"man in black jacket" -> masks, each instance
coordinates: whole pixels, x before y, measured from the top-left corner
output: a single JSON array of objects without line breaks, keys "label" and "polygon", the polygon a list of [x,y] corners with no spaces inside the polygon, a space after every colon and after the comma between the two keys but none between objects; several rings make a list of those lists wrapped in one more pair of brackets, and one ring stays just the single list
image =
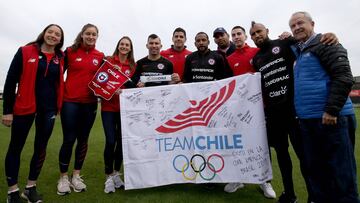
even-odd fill
[{"label": "man in black jacket", "polygon": [[294,43],[294,39],[289,38],[282,40],[270,40],[268,36],[268,31],[263,24],[253,22],[250,30],[250,34],[252,39],[256,45],[260,49],[254,57],[252,61],[255,70],[261,73],[263,98],[264,102],[268,141],[269,145],[275,149],[283,183],[284,191],[279,198],[279,203],[293,203],[297,202],[294,190],[292,174],[292,164],[288,149],[288,135],[298,157],[302,157],[298,147],[300,141],[295,139],[298,128],[296,124],[295,113],[293,106],[293,71],[292,67],[295,59],[295,57],[291,50],[290,45]]},{"label": "man in black jacket", "polygon": [[221,55],[214,51],[212,51],[208,48],[209,42],[208,35],[204,32],[198,32],[195,37],[195,45],[198,51],[196,51],[191,54],[187,56],[185,63],[184,76],[183,81],[187,83],[192,82],[197,82],[212,81],[226,78],[232,76],[232,72],[225,64],[225,60]]},{"label": "man in black jacket", "polygon": [[[250,33],[252,39],[257,46],[260,49],[252,60],[254,68],[262,74],[262,86],[263,98],[265,106],[265,112],[267,129],[267,133],[269,145],[275,149],[280,170],[283,182],[284,191],[279,198],[279,203],[289,203],[297,201],[294,191],[292,175],[292,164],[288,149],[288,135],[301,164],[301,171],[308,186],[308,183],[302,161],[302,144],[299,134],[299,130],[298,121],[294,118],[296,117],[293,102],[293,65],[295,60],[295,56],[290,47],[297,42],[292,36],[285,39],[270,40],[268,36],[269,30],[263,24],[252,22]],[[324,36],[322,43],[337,43],[336,35],[329,33]]]}]

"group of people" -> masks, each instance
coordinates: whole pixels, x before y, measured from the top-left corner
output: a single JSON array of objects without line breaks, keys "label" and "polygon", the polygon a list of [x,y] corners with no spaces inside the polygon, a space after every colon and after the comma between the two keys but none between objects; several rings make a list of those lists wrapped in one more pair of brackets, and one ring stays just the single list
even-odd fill
[{"label": "group of people", "polygon": [[[132,80],[124,84],[121,88],[131,88],[218,80],[247,73],[260,72],[268,140],[269,146],[275,149],[283,183],[284,190],[277,200],[281,203],[294,203],[298,202],[294,189],[292,173],[292,163],[288,150],[288,137],[300,161],[301,170],[308,193],[308,202],[325,203],[359,203],[356,175],[356,166],[354,152],[356,122],[352,105],[348,95],[353,84],[353,80],[346,50],[338,43],[335,34],[315,34],[314,29],[314,22],[308,12],[296,12],[290,17],[289,24],[293,36],[286,32],[277,40],[268,39],[269,30],[261,23],[252,22],[249,33],[257,48],[248,46],[246,30],[241,26],[235,26],[231,31],[231,42],[229,33],[222,27],[216,28],[213,33],[214,40],[218,47],[217,51],[212,51],[208,48],[210,41],[206,32],[198,32],[195,37],[195,44],[197,51],[192,52],[186,49],[186,31],[181,28],[175,28],[172,38],[173,44],[169,49],[161,51],[162,46],[160,37],[154,33],[148,36],[147,43],[148,55],[135,63],[132,40],[126,35],[119,40],[112,55],[107,57],[95,48],[99,31],[95,25],[86,24],[76,38],[73,44],[63,52],[64,33],[60,25],[50,24],[42,31],[36,40],[20,48],[15,55],[8,72],[4,88],[2,124],[11,127],[11,138],[5,161],[5,167],[8,186],[7,202],[21,202],[20,196],[30,202],[43,202],[36,189],[36,182],[45,159],[47,143],[52,133],[56,116],[60,112],[63,135],[63,142],[59,155],[60,176],[57,187],[57,194],[62,195],[86,190],[86,185],[80,174],[87,152],[89,135],[96,116],[98,99],[87,86],[105,59]],[[104,192],[110,193],[125,185],[120,176],[120,169],[122,162],[122,152],[119,96],[114,96],[109,100],[101,100],[101,115],[106,141],[104,152],[105,173],[106,177]],[[36,128],[34,150],[27,183],[24,190],[20,195],[18,183],[20,156],[28,134],[34,120]],[[276,198],[276,194],[269,181],[259,185],[267,198]],[[245,185],[233,182],[225,185],[224,191],[231,193]],[[76,142],[74,167],[70,177],[68,173],[73,147]],[[146,81],[142,80],[142,76],[162,76],[169,75],[168,79]],[[63,75],[66,71],[67,75],[65,82]],[[116,94],[122,93],[119,89]]]}]

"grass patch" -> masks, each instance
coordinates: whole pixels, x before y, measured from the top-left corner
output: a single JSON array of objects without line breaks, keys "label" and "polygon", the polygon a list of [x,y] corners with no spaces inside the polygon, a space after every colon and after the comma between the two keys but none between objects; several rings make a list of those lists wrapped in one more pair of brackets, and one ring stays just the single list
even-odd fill
[{"label": "grass patch", "polygon": [[[112,194],[105,194],[103,191],[105,178],[104,171],[103,151],[105,138],[103,131],[99,111],[96,120],[91,132],[89,140],[89,150],[83,167],[82,174],[86,182],[88,190],[83,193],[74,193],[64,196],[57,196],[56,191],[57,181],[59,177],[58,156],[62,139],[62,133],[59,116],[57,118],[54,130],[47,149],[47,156],[42,171],[38,180],[38,190],[44,197],[44,202],[60,203],[67,202],[130,202],[152,202],[156,203],[167,202],[189,202],[193,203],[200,202],[214,203],[229,202],[262,203],[273,203],[277,201],[265,198],[257,185],[246,185],[246,187],[234,193],[230,194],[223,192],[224,184],[217,184],[213,190],[206,189],[203,185],[189,184],[179,184],[146,189],[125,191],[119,190]],[[5,201],[7,192],[7,186],[5,178],[4,160],[10,139],[10,129],[0,124],[0,157],[0,202]],[[34,134],[34,128],[32,128],[22,153],[20,170],[19,175],[19,183],[20,189],[24,188],[27,179],[31,157],[33,152]],[[300,202],[306,202],[307,196],[305,185],[299,170],[299,163],[292,148],[290,148],[290,152],[293,162],[293,169],[295,190]],[[273,157],[273,173],[274,178],[272,184],[278,196],[283,192],[281,178],[274,151],[272,149]],[[356,139],[356,148],[357,171],[360,172],[359,168],[360,160],[360,134],[357,130]],[[356,113],[358,120],[358,126],[360,126],[360,109],[356,108]],[[2,114],[2,100],[0,110]],[[74,167],[71,164],[70,168]]]}]

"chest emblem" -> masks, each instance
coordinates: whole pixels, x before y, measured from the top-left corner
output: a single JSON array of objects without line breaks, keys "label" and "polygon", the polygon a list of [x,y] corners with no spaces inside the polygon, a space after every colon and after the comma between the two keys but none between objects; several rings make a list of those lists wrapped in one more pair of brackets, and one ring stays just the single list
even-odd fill
[{"label": "chest emblem", "polygon": [[157,65],[157,68],[161,70],[165,67],[164,64],[161,63]]},{"label": "chest emblem", "polygon": [[211,58],[211,59],[208,60],[208,62],[210,65],[214,65],[215,64],[215,60]]},{"label": "chest emblem", "polygon": [[36,62],[36,58],[30,58],[28,61],[28,63],[32,63]]},{"label": "chest emblem", "polygon": [[272,53],[274,54],[278,54],[280,51],[280,47],[278,46],[272,48]]},{"label": "chest emblem", "polygon": [[59,64],[59,61],[57,57],[53,59],[53,63],[55,64]]},{"label": "chest emblem", "polygon": [[97,66],[99,63],[100,62],[96,59],[92,59],[94,60],[92,61],[95,66]]}]

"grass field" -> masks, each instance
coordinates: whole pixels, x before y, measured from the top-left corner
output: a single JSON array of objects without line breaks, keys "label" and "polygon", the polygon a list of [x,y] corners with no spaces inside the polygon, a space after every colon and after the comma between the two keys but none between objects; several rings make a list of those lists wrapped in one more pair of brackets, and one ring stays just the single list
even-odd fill
[{"label": "grass field", "polygon": [[[246,187],[234,193],[230,194],[223,192],[224,184],[219,184],[212,190],[205,189],[202,185],[190,184],[182,184],[165,186],[154,188],[128,191],[118,190],[112,194],[105,194],[103,191],[105,177],[104,174],[103,151],[104,145],[104,135],[101,124],[100,114],[98,113],[96,121],[92,129],[89,141],[89,149],[82,172],[83,177],[86,182],[88,190],[82,193],[74,193],[64,196],[58,196],[56,193],[56,186],[59,175],[58,162],[58,155],[62,139],[62,133],[59,118],[57,118],[56,125],[49,143],[47,150],[47,157],[38,181],[38,190],[44,197],[44,202],[74,202],[127,202],[131,203],[138,202],[152,202],[156,203],[167,202],[189,202],[193,203],[200,202],[212,203],[231,202],[256,203],[273,203],[277,201],[264,198],[257,185],[246,185]],[[10,137],[10,129],[0,125],[0,202],[6,202],[6,197],[7,185],[5,180],[4,161]],[[22,190],[26,182],[29,169],[29,165],[33,150],[34,131],[32,129],[22,154],[21,159],[21,166],[19,176],[19,185]],[[290,147],[291,156],[293,161],[295,190],[300,203],[306,202],[307,195],[304,183],[299,170],[299,165],[294,152]],[[280,173],[277,165],[276,156],[273,156],[273,173],[274,178],[272,182],[274,188],[278,196],[283,191],[282,187]],[[360,173],[360,134],[358,129],[356,137],[356,157],[358,165],[356,170]],[[358,107],[356,111],[359,127],[360,113],[360,109]],[[0,110],[2,114],[2,102],[0,102]],[[273,155],[276,152],[272,151]]]}]

